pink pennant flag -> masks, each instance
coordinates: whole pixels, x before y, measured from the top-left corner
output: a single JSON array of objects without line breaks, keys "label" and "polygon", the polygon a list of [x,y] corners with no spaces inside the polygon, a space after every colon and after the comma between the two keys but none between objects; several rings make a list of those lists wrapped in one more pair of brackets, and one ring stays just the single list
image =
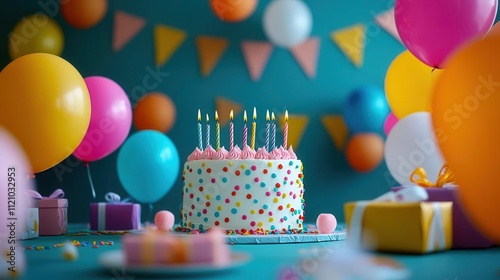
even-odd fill
[{"label": "pink pennant flag", "polygon": [[243,54],[250,76],[253,81],[258,81],[262,75],[263,71],[267,64],[273,49],[273,47],[270,43],[266,42],[254,41],[246,41],[241,43],[241,46]]},{"label": "pink pennant flag", "polygon": [[398,33],[395,22],[394,15],[394,10],[392,9],[387,11],[376,16],[375,19],[376,23],[392,36],[396,39],[401,42],[401,39]]},{"label": "pink pennant flag", "polygon": [[301,44],[292,48],[291,49],[292,54],[305,73],[309,78],[314,78],[316,74],[317,64],[318,59],[320,42],[320,38],[316,37],[313,37]]},{"label": "pink pennant flag", "polygon": [[132,39],[145,27],[146,21],[142,18],[126,13],[122,11],[116,11],[114,16],[113,37],[112,48],[115,52],[119,51]]}]

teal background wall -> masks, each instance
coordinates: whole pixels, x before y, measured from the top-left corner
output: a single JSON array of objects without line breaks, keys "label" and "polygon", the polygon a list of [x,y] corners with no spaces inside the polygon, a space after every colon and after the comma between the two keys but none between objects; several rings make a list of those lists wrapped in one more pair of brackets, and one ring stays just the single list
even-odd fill
[{"label": "teal background wall", "polygon": [[[314,79],[308,79],[289,51],[281,48],[275,48],[260,80],[255,82],[250,79],[239,44],[244,40],[266,40],[261,24],[264,8],[271,0],[260,0],[256,12],[244,22],[233,24],[220,21],[211,11],[208,0],[150,0],[144,1],[122,0],[110,0],[106,16],[102,22],[91,29],[79,30],[68,25],[57,11],[53,17],[64,30],[65,44],[62,56],[77,68],[83,77],[97,75],[109,77],[122,86],[129,96],[133,107],[140,97],[133,93],[133,88],[141,84],[149,69],[155,69],[153,29],[156,24],[163,24],[184,30],[189,35],[178,51],[160,71],[169,73],[154,90],[162,92],[171,97],[177,107],[177,120],[172,130],[167,134],[176,144],[182,163],[197,145],[196,114],[198,108],[211,113],[215,110],[215,98],[221,96],[242,104],[248,112],[257,106],[261,119],[266,109],[281,113],[286,109],[292,114],[308,115],[309,122],[300,144],[295,150],[304,163],[306,211],[306,221],[314,222],[319,213],[330,212],[343,221],[343,203],[350,200],[369,199],[389,190],[395,184],[383,162],[371,173],[360,174],[350,169],[343,152],[336,149],[321,122],[321,116],[329,114],[340,114],[343,102],[353,88],[363,85],[375,85],[382,88],[386,71],[393,58],[405,49],[403,45],[375,24],[374,16],[393,7],[393,0],[304,0],[311,10],[313,17],[312,36],[320,37],[321,42],[317,73]],[[36,175],[38,190],[46,196],[57,188],[63,188],[69,201],[69,222],[89,222],[89,203],[93,201],[85,168],[81,162],[71,156],[59,165]],[[1,1],[0,6],[0,67],[5,67],[10,61],[7,50],[8,34],[22,17],[37,12],[46,12],[40,3],[57,3],[57,0],[23,1]],[[363,67],[356,68],[330,39],[330,32],[359,23],[365,24],[367,33]],[[210,76],[201,77],[195,40],[199,34],[229,38],[229,47]],[[120,52],[113,52],[111,48],[114,12],[119,10],[145,18],[148,25]],[[102,200],[105,193],[111,191],[127,196],[118,179],[116,168],[117,151],[106,158],[90,164],[98,199]],[[178,213],[181,203],[181,175],[169,193],[154,205],[154,211],[165,209]],[[143,220],[147,219],[148,208],[143,204]],[[228,132],[224,126],[223,139]],[[235,141],[241,141],[238,134]],[[136,130],[133,126],[130,135]]]}]

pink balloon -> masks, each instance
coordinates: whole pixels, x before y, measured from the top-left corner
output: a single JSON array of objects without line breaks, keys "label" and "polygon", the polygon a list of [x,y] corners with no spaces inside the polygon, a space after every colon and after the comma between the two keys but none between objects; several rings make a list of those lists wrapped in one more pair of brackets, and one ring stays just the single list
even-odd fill
[{"label": "pink balloon", "polygon": [[6,130],[0,127],[0,210],[0,239],[9,240],[20,239],[24,231],[27,231],[26,216],[26,208],[29,207],[29,199],[27,195],[27,190],[33,190],[33,179],[28,179],[33,172],[28,159],[23,149],[16,139]]},{"label": "pink balloon", "polygon": [[131,105],[128,97],[122,88],[115,82],[109,78],[97,76],[84,78],[87,85],[91,101],[91,117],[89,126],[86,134],[84,138],[73,154],[79,159],[85,162],[92,162],[103,158],[115,151],[126,139],[130,131],[132,120],[132,114]]},{"label": "pink balloon", "polygon": [[498,0],[396,0],[395,7],[395,19],[397,30],[402,41],[411,53],[421,61],[431,67],[436,68],[442,68],[446,59],[457,47],[475,37],[482,36],[486,34],[493,24],[496,15]]},{"label": "pink balloon", "polygon": [[398,121],[397,117],[391,112],[386,118],[384,122],[384,124],[383,129],[385,134],[388,135],[390,131],[393,127]]}]

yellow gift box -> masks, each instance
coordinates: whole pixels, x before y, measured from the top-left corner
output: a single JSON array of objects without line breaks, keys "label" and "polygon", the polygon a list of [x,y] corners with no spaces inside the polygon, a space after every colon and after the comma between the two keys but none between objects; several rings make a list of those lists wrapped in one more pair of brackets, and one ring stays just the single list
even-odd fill
[{"label": "yellow gift box", "polygon": [[385,202],[360,201],[344,203],[345,217],[348,228],[348,234],[350,241],[365,249],[385,252],[408,253],[426,253],[449,249],[452,244],[452,202]]}]

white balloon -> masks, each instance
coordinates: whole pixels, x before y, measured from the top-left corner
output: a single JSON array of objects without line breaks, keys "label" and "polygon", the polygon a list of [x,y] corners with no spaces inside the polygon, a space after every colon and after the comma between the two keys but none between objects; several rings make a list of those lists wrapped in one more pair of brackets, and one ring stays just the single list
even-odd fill
[{"label": "white balloon", "polygon": [[263,23],[264,31],[267,37],[274,45],[287,48],[295,46],[305,41],[310,35],[312,28],[312,17],[311,12],[307,5],[300,0],[274,0],[268,4],[264,12],[263,19]]},{"label": "white balloon", "polygon": [[430,112],[418,112],[409,115],[398,121],[389,133],[385,143],[385,161],[389,171],[396,181],[403,185],[416,185],[410,179],[411,173],[418,167],[424,168],[427,174],[427,179],[433,183],[437,180],[441,166],[445,163],[434,134]]}]

